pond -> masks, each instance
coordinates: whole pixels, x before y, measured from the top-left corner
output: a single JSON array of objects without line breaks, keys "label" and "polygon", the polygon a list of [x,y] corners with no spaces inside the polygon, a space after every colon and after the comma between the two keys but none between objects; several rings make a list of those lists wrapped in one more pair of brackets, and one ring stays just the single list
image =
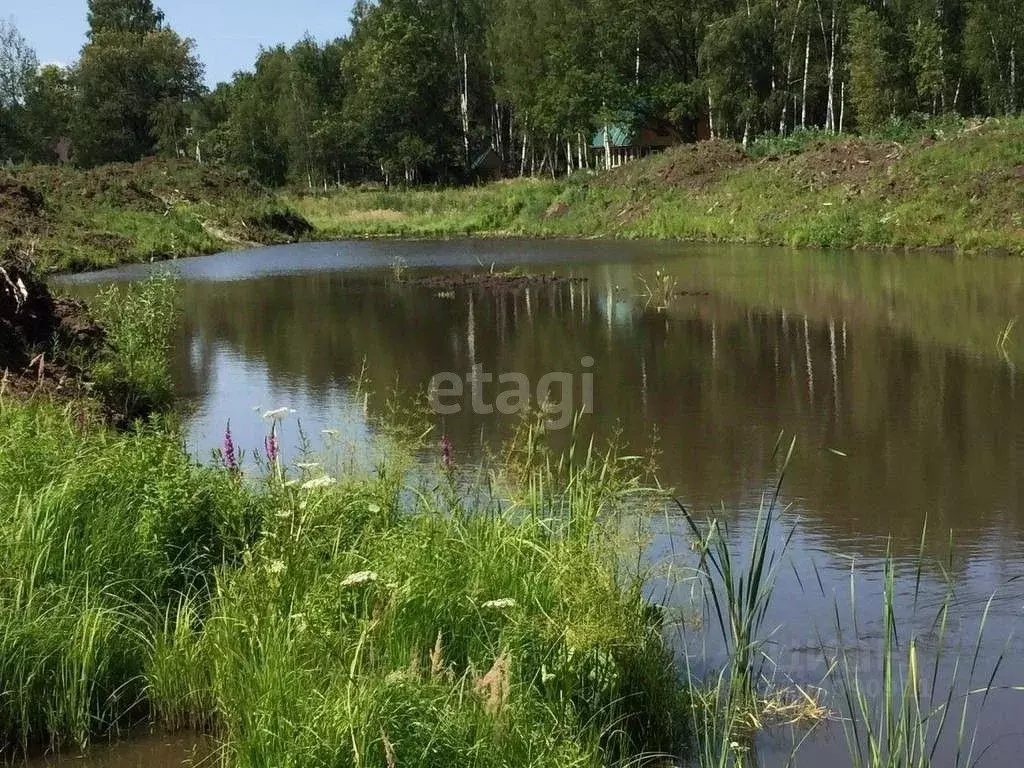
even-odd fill
[{"label": "pond", "polygon": [[[220,445],[228,421],[237,445],[258,452],[266,430],[258,411],[286,406],[297,412],[282,446],[294,458],[301,440],[297,422],[315,447],[325,429],[356,446],[370,437],[390,391],[409,404],[443,371],[458,375],[464,391],[435,422],[461,466],[473,466],[515,428],[519,417],[489,411],[504,388],[485,377],[522,373],[533,395],[547,374],[562,372],[569,389],[547,389],[577,409],[593,394],[579,430],[603,438],[615,437],[637,452],[656,451],[661,480],[691,510],[724,518],[740,539],[751,531],[761,499],[777,479],[776,444],[797,441],[779,502],[794,528],[767,625],[772,629],[767,650],[781,683],[813,687],[824,675],[835,640],[837,613],[853,627],[864,670],[880,669],[882,558],[891,551],[899,568],[895,585],[904,621],[923,629],[952,588],[951,638],[972,650],[983,619],[985,632],[975,688],[1002,656],[995,686],[1024,684],[1024,655],[1014,637],[1024,598],[1024,468],[1024,379],[1024,330],[1012,328],[1024,305],[1024,261],[925,254],[814,253],[772,249],[629,242],[400,241],[307,244],[186,260],[170,266],[181,276],[184,320],[175,341],[174,376],[178,392],[188,404],[188,448],[205,461]],[[644,553],[656,570],[650,598],[689,611],[687,530],[679,515],[655,523]],[[989,697],[977,741],[990,748],[981,764],[1015,764],[1023,746],[1024,694],[1006,688]],[[580,279],[523,281],[512,290],[444,285],[424,278],[510,270]],[[840,722],[822,725],[800,751],[800,765],[848,759]],[[758,742],[762,764],[783,764],[799,732],[776,728]],[[63,280],[75,290],[90,291],[99,283],[140,279],[157,266],[132,267]],[[919,577],[911,563],[923,545],[927,564]],[[439,449],[422,460],[440,461]]]}]

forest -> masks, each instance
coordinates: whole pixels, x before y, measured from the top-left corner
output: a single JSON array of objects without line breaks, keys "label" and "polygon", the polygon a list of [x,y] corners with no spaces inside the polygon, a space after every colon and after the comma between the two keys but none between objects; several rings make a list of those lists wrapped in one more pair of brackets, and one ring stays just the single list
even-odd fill
[{"label": "forest", "polygon": [[1024,44],[1024,0],[452,0],[359,0],[353,9],[349,36],[321,43],[312,34],[292,46],[265,47],[251,68],[209,90],[194,42],[179,35],[151,0],[87,0],[89,30],[77,62],[67,67],[40,66],[30,42],[9,22],[0,21],[0,162],[67,162],[86,167],[159,155],[241,166],[265,184],[316,187],[362,181],[454,183],[467,179],[481,153],[494,150],[504,176],[560,174],[601,161],[593,137],[610,124],[636,119],[656,123],[682,141],[720,137],[748,143],[753,137],[802,131],[879,133],[894,124],[919,124],[939,115],[983,116],[1017,114],[1024,102],[1018,59]]}]

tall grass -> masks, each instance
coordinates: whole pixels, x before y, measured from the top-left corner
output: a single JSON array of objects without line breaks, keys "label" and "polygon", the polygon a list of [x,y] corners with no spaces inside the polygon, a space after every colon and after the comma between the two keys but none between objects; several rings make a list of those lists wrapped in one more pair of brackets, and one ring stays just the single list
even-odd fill
[{"label": "tall grass", "polygon": [[240,527],[259,507],[246,490],[234,487],[222,474],[194,466],[182,452],[176,435],[155,429],[116,435],[75,406],[0,401],[0,745],[59,744],[66,741],[80,742],[144,715],[143,677],[155,632],[175,595],[201,587],[220,563],[231,560],[247,537]]},{"label": "tall grass", "polygon": [[108,348],[91,366],[90,374],[95,383],[97,395],[110,411],[128,422],[167,408],[172,401],[173,393],[169,364],[171,336],[177,320],[177,288],[172,273],[160,273],[141,284],[127,287],[111,286],[103,290],[94,303],[94,311],[106,330]]},{"label": "tall grass", "polygon": [[375,474],[328,478],[307,463],[300,471],[278,466],[244,480],[236,473],[190,463],[173,432],[154,424],[118,434],[72,406],[0,402],[0,741],[22,749],[79,742],[140,721],[214,730],[229,764],[242,766],[457,765],[593,766],[684,749],[686,699],[661,636],[661,618],[642,599],[642,581],[620,562],[614,514],[637,487],[616,453],[591,449],[571,460],[524,464],[519,479],[501,478],[508,494],[481,509],[437,488],[409,490],[399,444]]},{"label": "tall grass", "polygon": [[[956,595],[950,586],[933,615],[919,616],[919,602],[925,537],[923,532],[915,570],[911,613],[900,624],[896,599],[897,567],[892,555],[887,555],[883,565],[883,588],[881,604],[882,646],[880,667],[866,676],[850,648],[864,642],[857,635],[857,623],[854,615],[852,639],[837,610],[836,633],[841,640],[834,664],[845,713],[844,732],[854,768],[924,768],[932,765],[973,766],[985,752],[977,743],[978,730],[1006,650],[989,659],[983,655],[986,626],[995,595],[990,596],[983,610],[974,636],[958,637],[951,627],[951,613]],[[851,580],[851,602],[856,605],[856,588]],[[925,633],[914,629],[926,618]],[[922,644],[931,649],[927,655],[920,650]]]}]

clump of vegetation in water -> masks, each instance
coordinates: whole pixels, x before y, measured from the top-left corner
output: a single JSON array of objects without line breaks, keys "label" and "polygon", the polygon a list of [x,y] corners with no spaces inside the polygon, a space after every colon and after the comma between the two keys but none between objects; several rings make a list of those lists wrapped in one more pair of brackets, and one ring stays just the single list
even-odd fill
[{"label": "clump of vegetation in water", "polygon": [[104,289],[93,303],[94,312],[106,331],[107,349],[91,362],[89,371],[97,394],[107,408],[125,422],[165,409],[171,404],[173,394],[169,363],[171,334],[178,317],[177,290],[173,275],[164,272],[139,285],[127,287],[112,286]]}]

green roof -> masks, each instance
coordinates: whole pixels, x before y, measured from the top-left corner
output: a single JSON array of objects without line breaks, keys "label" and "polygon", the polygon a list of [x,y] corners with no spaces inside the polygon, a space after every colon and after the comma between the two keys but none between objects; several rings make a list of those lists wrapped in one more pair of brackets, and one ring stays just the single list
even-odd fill
[{"label": "green roof", "polygon": [[591,140],[591,148],[598,149],[605,147],[605,132],[607,129],[609,142],[612,147],[627,147],[632,146],[636,136],[636,130],[630,123],[615,123],[599,130],[594,134]]}]

